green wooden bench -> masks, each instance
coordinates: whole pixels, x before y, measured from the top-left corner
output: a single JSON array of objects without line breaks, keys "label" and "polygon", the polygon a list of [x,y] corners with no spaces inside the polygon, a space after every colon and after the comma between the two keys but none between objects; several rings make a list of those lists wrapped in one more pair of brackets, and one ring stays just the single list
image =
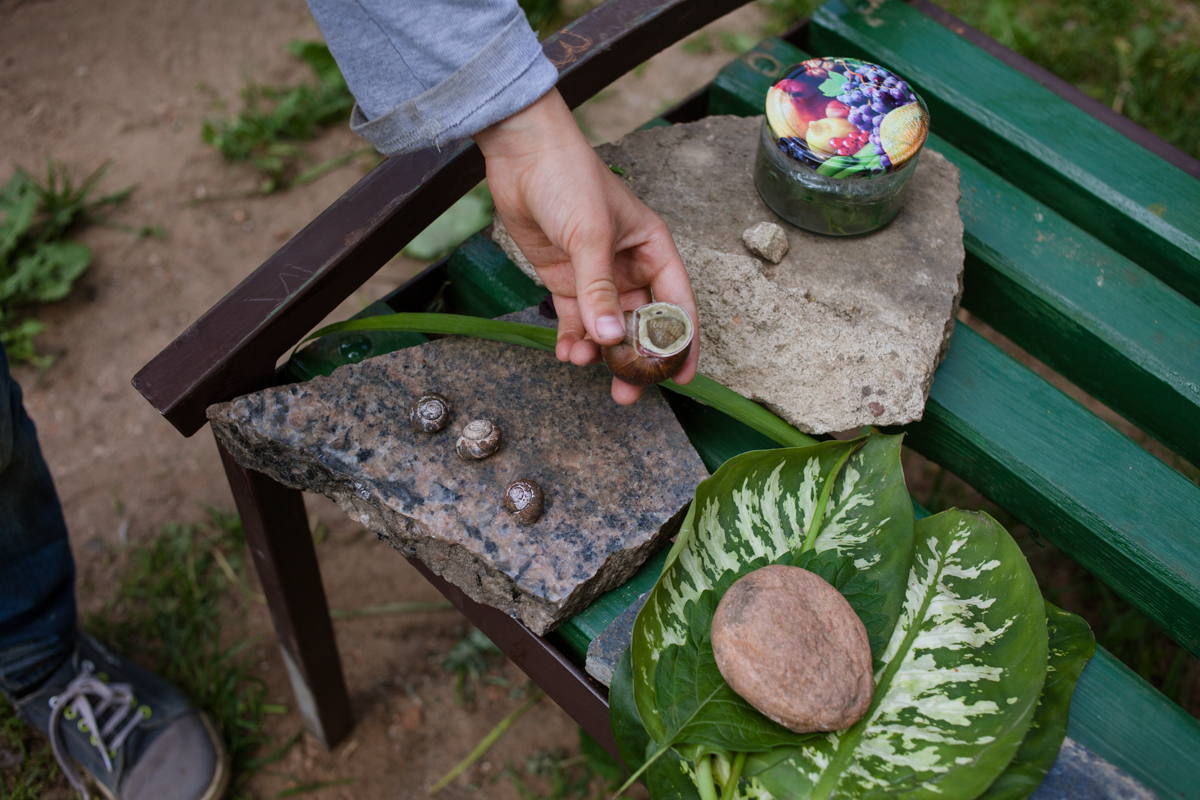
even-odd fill
[{"label": "green wooden bench", "polygon": [[[864,13],[832,0],[787,38],[767,40],[723,70],[712,84],[649,125],[672,124],[712,114],[758,115],[768,87],[808,54],[857,56],[893,68],[910,80],[929,104],[934,127],[928,143],[960,168],[966,265],[964,307],[1188,461],[1200,459],[1200,165],[930,5],[889,0]],[[961,322],[935,379],[923,421],[906,427],[906,444],[959,476],[1084,566],[1193,654],[1200,654],[1200,488]],[[276,374],[274,360],[317,320],[482,175],[468,153],[443,159],[436,181],[422,180],[419,160],[392,159],[339,201],[140,373],[134,384],[187,435],[201,427],[206,405],[272,384],[327,374],[342,363],[425,341],[417,334],[343,334],[308,346]],[[240,468],[223,453],[302,708],[313,731],[331,745],[349,729],[348,706],[311,547],[298,541],[306,529],[297,493]],[[1200,797],[1200,724],[1100,648],[1077,684],[1067,734],[1167,798]],[[480,606],[416,562],[417,566],[593,735],[612,750],[604,690],[580,671],[589,643],[655,581],[663,560],[661,553],[627,583],[542,640],[500,612]],[[546,50],[563,69],[563,93],[574,105],[656,51],[735,5],[614,0],[547,41]],[[491,317],[535,305],[544,295],[483,235],[475,235],[451,255],[362,314],[423,310],[437,297],[447,311]],[[776,444],[696,401],[670,395],[672,407],[710,471],[738,453]],[[236,315],[261,298],[271,298],[247,323]],[[439,193],[420,195],[435,181]]]}]

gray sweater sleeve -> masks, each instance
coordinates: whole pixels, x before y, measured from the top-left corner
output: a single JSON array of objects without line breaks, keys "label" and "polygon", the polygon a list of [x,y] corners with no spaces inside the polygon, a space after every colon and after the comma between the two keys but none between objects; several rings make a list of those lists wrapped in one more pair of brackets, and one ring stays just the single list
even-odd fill
[{"label": "gray sweater sleeve", "polygon": [[357,101],[351,117],[351,128],[372,143],[385,155],[394,155],[432,145],[439,147],[470,135],[526,107],[555,85],[558,70],[548,61],[516,0],[308,0],[309,6]]}]

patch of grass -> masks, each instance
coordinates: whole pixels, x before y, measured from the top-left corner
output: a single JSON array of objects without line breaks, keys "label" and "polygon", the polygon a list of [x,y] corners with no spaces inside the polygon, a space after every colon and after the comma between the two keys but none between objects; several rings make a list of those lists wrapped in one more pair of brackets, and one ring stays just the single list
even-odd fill
[{"label": "patch of grass", "polygon": [[[82,225],[97,220],[95,213],[101,207],[114,205],[126,199],[133,188],[128,187],[107,195],[92,197],[112,163],[108,161],[77,184],[64,164],[48,158],[44,183],[19,167],[0,191],[0,337],[11,361],[32,363],[43,368],[49,366],[53,358],[36,352],[32,339],[46,327],[43,323],[21,314],[21,308],[62,300],[69,294],[75,282],[88,268],[92,254],[91,248],[68,237]],[[151,231],[144,230],[134,232],[142,236]]]},{"label": "patch of grass", "polygon": [[718,36],[722,49],[728,52],[739,56],[754,48],[759,40],[759,36],[754,33],[740,31],[726,30],[720,32]]},{"label": "patch of grass", "polygon": [[[249,798],[241,786],[252,773],[283,758],[301,736],[297,734],[265,756],[254,755],[270,743],[264,729],[264,714],[281,710],[266,703],[266,684],[251,673],[256,661],[248,649],[254,642],[241,638],[222,643],[221,634],[246,607],[237,584],[245,579],[245,539],[237,516],[209,508],[209,520],[201,524],[168,524],[154,542],[133,552],[114,598],[101,613],[88,616],[82,626],[107,644],[179,687],[217,725],[231,756],[233,776],[229,798]],[[0,798],[18,800],[50,797],[68,791],[44,737],[21,724],[7,705],[0,701],[0,760],[11,754],[22,761],[14,772],[0,772]]]},{"label": "patch of grass", "polygon": [[681,48],[684,53],[691,55],[708,55],[713,53],[715,49],[710,32],[706,30],[702,30],[682,43]]},{"label": "patch of grass", "polygon": [[455,675],[456,702],[460,705],[473,703],[475,696],[474,684],[479,681],[491,665],[494,658],[500,651],[487,636],[477,629],[471,628],[451,649],[441,662],[441,667],[444,671]]},{"label": "patch of grass", "polygon": [[764,35],[778,35],[784,32],[797,23],[810,16],[815,9],[825,0],[759,0],[758,5],[767,11],[768,19],[763,31]]},{"label": "patch of grass", "polygon": [[935,0],[940,6],[1010,48],[1035,62],[1192,156],[1200,158],[1200,127],[1195,124],[1200,115],[1200,14],[1194,4],[1175,0],[1144,0],[1136,3],[1120,0]]},{"label": "patch of grass", "polygon": [[571,18],[565,9],[563,0],[518,0],[520,6],[534,31],[538,33],[539,38],[544,38],[554,32]]},{"label": "patch of grass", "polygon": [[323,129],[337,123],[347,121],[354,99],[327,46],[319,42],[296,40],[288,45],[289,53],[307,63],[317,79],[316,83],[304,82],[292,87],[265,86],[248,80],[241,93],[245,107],[239,115],[225,119],[209,119],[202,125],[202,140],[216,149],[228,160],[239,163],[248,162],[260,173],[259,191],[266,194],[289,187],[300,172],[300,164],[310,159],[298,142],[310,141]]},{"label": "patch of grass", "polygon": [[[290,87],[264,85],[247,78],[241,92],[244,108],[236,117],[205,120],[201,133],[202,141],[213,147],[231,162],[251,164],[260,175],[256,191],[219,196],[215,199],[258,193],[269,194],[304,184],[358,157],[374,153],[373,147],[360,148],[306,169],[301,166],[311,160],[301,143],[312,140],[321,131],[333,125],[347,122],[355,100],[328,47],[323,42],[295,40],[288,44],[289,53],[308,64],[317,82],[303,82]],[[561,0],[519,0],[519,4],[538,37],[545,37],[586,9],[566,4]],[[214,107],[224,107],[219,98],[214,98]]]},{"label": "patch of grass", "polygon": [[524,777],[511,761],[491,782],[505,777],[513,784],[522,800],[582,800],[593,797],[602,800],[628,777],[628,773],[621,764],[603,749],[583,728],[578,728],[580,756],[569,757],[561,748],[536,750],[524,759]]},{"label": "patch of grass", "polygon": [[15,713],[4,699],[0,696],[0,798],[7,800],[46,800],[57,797],[69,797],[70,788],[60,771],[55,760],[48,740],[28,727],[16,717]]},{"label": "patch of grass", "polygon": [[492,199],[486,181],[482,181],[456,202],[410,242],[403,250],[406,255],[417,260],[431,262],[451,252],[471,235],[492,222]]},{"label": "patch of grass", "polygon": [[[223,643],[222,630],[230,630],[230,616],[244,615],[247,605],[240,592],[245,570],[245,539],[238,516],[209,508],[210,521],[198,524],[168,524],[153,543],[134,552],[114,600],[99,614],[90,616],[83,625],[102,641],[110,643],[118,652],[130,654],[142,665],[175,684],[213,720],[231,755],[233,775],[231,798],[247,797],[240,787],[253,771],[286,755],[286,749],[277,750],[270,759],[255,758],[255,753],[270,743],[263,724],[267,710],[265,682],[251,673],[256,661],[249,649],[254,642],[240,637]],[[234,572],[232,580],[223,566]]]}]

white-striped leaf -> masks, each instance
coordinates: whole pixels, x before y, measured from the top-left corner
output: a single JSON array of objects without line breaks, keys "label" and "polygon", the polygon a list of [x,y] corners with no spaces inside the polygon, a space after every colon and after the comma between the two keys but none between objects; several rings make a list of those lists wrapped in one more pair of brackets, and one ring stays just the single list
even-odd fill
[{"label": "white-striped leaf", "polygon": [[1095,651],[1095,638],[1087,622],[1080,617],[1046,602],[1046,617],[1048,632],[1048,657],[1047,676],[1031,726],[1012,761],[978,800],[1024,800],[1038,787],[1056,760],[1067,732],[1070,704],[1077,680]]},{"label": "white-striped leaf", "polygon": [[852,727],[806,742],[791,756],[752,780],[746,794],[796,800],[862,800],[868,798],[949,798],[969,800],[981,794],[1009,764],[1027,732],[1045,680],[1047,668],[1047,632],[1044,602],[1025,558],[1006,531],[987,515],[953,510],[917,522],[915,550],[901,614],[876,673],[876,694],[866,715]]},{"label": "white-striped leaf", "polygon": [[[688,641],[687,604],[732,575],[744,575],[755,564],[777,560],[802,549],[807,535],[812,532],[816,552],[832,551],[850,558],[867,579],[875,582],[884,600],[880,612],[885,616],[884,633],[889,636],[900,611],[904,583],[912,553],[913,510],[904,486],[899,456],[901,437],[875,434],[853,442],[827,442],[809,447],[750,452],[731,459],[698,487],[696,497],[658,581],[636,621],[632,645],[634,697],[642,721],[651,737],[661,744],[670,738],[657,707],[654,675],[663,648]],[[813,527],[823,493],[827,496],[823,514]]]}]

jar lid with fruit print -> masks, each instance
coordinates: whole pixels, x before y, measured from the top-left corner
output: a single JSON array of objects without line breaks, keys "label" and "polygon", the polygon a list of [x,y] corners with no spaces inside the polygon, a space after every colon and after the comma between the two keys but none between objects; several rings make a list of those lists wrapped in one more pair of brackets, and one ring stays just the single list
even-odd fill
[{"label": "jar lid with fruit print", "polygon": [[913,161],[926,139],[929,128],[929,115],[925,104],[902,77],[885,68],[853,58],[815,58],[800,63],[768,91],[765,111],[769,134],[784,155],[824,176],[841,179],[879,176],[897,172]]},{"label": "jar lid with fruit print", "polygon": [[789,70],[768,92],[754,171],[755,186],[763,200],[784,220],[807,231],[834,236],[860,235],[886,226],[902,210],[908,186],[930,127],[927,106],[902,77],[885,68],[856,59],[826,57],[807,60]]}]

